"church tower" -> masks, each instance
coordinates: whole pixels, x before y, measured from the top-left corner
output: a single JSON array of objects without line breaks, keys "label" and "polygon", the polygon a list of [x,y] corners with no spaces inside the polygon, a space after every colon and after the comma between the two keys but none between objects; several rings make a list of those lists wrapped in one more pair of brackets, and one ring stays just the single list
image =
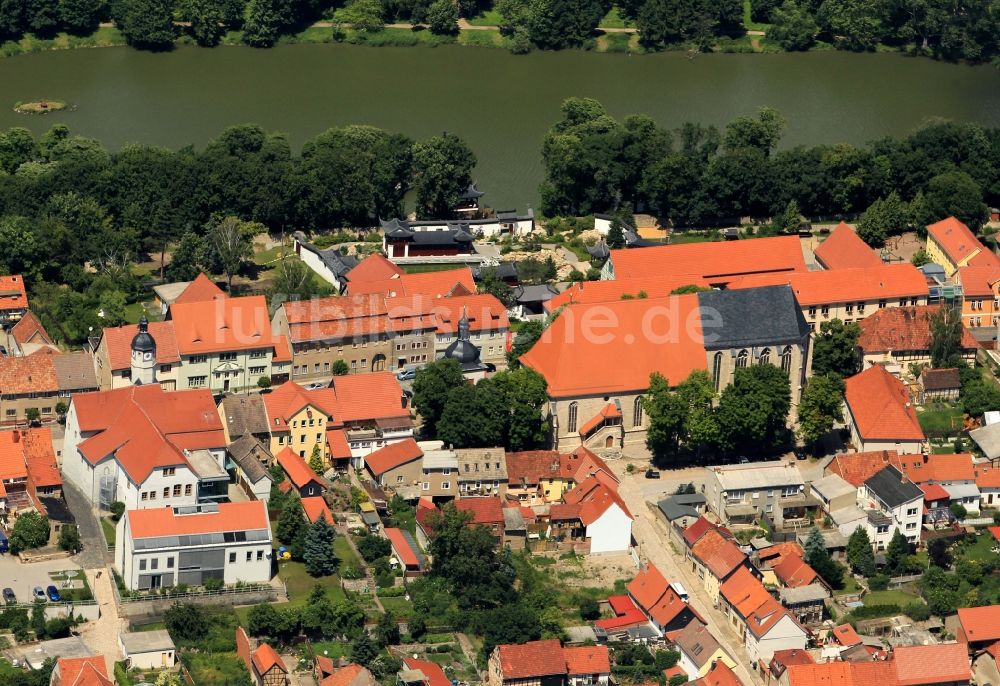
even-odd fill
[{"label": "church tower", "polygon": [[151,384],[156,382],[156,341],[148,331],[148,321],[144,315],[140,320],[138,326],[139,330],[132,340],[131,345],[131,379],[134,385]]}]

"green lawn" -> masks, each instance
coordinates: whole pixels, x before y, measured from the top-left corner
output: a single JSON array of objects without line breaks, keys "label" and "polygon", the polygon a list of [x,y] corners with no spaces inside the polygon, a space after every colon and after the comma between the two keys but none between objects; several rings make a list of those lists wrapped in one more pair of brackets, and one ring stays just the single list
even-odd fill
[{"label": "green lawn", "polygon": [[918,409],[917,414],[919,423],[926,434],[942,435],[955,433],[962,428],[962,412],[960,408],[950,404],[937,402]]},{"label": "green lawn", "polygon": [[132,323],[138,323],[139,319],[145,315],[150,321],[158,321],[162,318],[158,311],[151,311],[145,308],[141,302],[128,304],[125,309],[125,317],[127,322]]},{"label": "green lawn", "polygon": [[845,573],[844,576],[844,588],[839,590],[834,591],[834,595],[848,595],[857,593],[860,591],[860,587],[855,579],[852,575]]},{"label": "green lawn", "polygon": [[634,21],[625,19],[621,14],[618,6],[613,6],[604,18],[598,24],[598,28],[635,28]]},{"label": "green lawn", "polygon": [[500,14],[498,11],[491,9],[475,17],[468,19],[469,25],[480,26],[499,26],[502,22]]},{"label": "green lawn", "polygon": [[323,655],[335,659],[349,657],[350,651],[350,645],[346,643],[334,641],[321,641],[319,642],[312,642],[311,645],[314,655]]},{"label": "green lawn", "polygon": [[340,585],[340,578],[336,575],[326,577],[314,578],[307,573],[302,562],[280,562],[278,575],[285,582],[288,592],[290,605],[304,605],[313,589],[318,584],[325,588],[329,597],[335,601],[344,600],[346,596]]},{"label": "green lawn", "polygon": [[103,532],[109,546],[114,546],[116,543],[116,531],[115,524],[105,517],[101,517],[100,522]]},{"label": "green lawn", "polygon": [[915,602],[921,602],[921,599],[916,595],[900,590],[885,590],[883,591],[874,591],[870,592],[864,596],[863,601],[866,605],[897,605],[902,607]]},{"label": "green lawn", "polygon": [[282,255],[288,253],[289,249],[282,246],[276,246],[267,250],[253,254],[253,260],[257,265],[263,265],[274,262]]},{"label": "green lawn", "polygon": [[447,264],[403,265],[403,271],[409,274],[431,272],[446,271],[459,269],[466,265],[457,264],[451,263],[453,264]]},{"label": "green lawn", "polygon": [[227,686],[246,683],[248,678],[246,668],[235,652],[231,653],[197,653],[185,652],[181,658],[190,672],[193,682],[199,686]]},{"label": "green lawn", "polygon": [[669,244],[684,244],[689,243],[712,242],[721,240],[720,236],[714,233],[692,232],[672,232],[669,236]]},{"label": "green lawn", "polygon": [[391,611],[396,618],[407,618],[412,614],[413,608],[412,603],[404,597],[400,596],[398,597],[380,597],[379,599],[386,611]]},{"label": "green lawn", "polygon": [[340,567],[351,566],[361,566],[361,561],[355,553],[348,540],[342,536],[337,536],[334,541],[334,550],[337,557],[340,562]]},{"label": "green lawn", "polygon": [[751,18],[751,7],[752,0],[744,0],[743,7],[743,21],[744,25],[747,30],[754,30],[765,31],[772,25],[764,23],[753,22]]},{"label": "green lawn", "polygon": [[975,537],[972,544],[963,544],[953,548],[953,553],[956,558],[961,558],[983,562],[988,561],[996,562],[1000,556],[992,552],[992,547],[997,545],[993,536],[986,532],[981,535]]}]

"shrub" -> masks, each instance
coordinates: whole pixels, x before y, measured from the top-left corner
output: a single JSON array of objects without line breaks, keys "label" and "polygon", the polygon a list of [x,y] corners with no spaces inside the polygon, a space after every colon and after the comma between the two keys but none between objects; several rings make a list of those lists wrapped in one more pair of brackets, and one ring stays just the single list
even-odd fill
[{"label": "shrub", "polygon": [[870,578],[868,582],[870,590],[876,591],[887,590],[890,579],[887,575],[880,574]]},{"label": "shrub", "polygon": [[120,501],[116,501],[111,503],[110,508],[111,516],[112,520],[116,522],[120,520],[123,515],[125,511],[126,507],[125,503]]},{"label": "shrub", "polygon": [[964,520],[968,514],[966,509],[960,502],[954,502],[950,505],[950,509],[953,515],[959,520]]},{"label": "shrub", "polygon": [[924,621],[930,618],[930,612],[929,608],[925,603],[919,602],[913,602],[903,607],[903,613],[915,621]]},{"label": "shrub", "polygon": [[580,604],[580,615],[583,620],[597,620],[600,616],[600,610],[598,602],[593,599],[585,599]]}]

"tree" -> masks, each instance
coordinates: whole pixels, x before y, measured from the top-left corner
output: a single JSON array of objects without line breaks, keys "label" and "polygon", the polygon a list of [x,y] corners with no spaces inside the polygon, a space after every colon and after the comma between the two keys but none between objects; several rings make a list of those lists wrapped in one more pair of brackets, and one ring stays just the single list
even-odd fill
[{"label": "tree", "polygon": [[384,557],[388,557],[391,553],[391,545],[387,539],[383,537],[375,535],[365,535],[355,541],[358,551],[366,562],[372,563],[377,559]]},{"label": "tree", "polygon": [[528,9],[525,15],[527,29],[532,41],[542,49],[560,49],[579,45],[589,37],[608,10],[600,0],[529,0]]},{"label": "tree", "polygon": [[17,518],[9,539],[11,553],[16,554],[25,550],[42,547],[48,544],[50,529],[48,518],[31,510]]},{"label": "tree", "polygon": [[928,320],[931,336],[930,354],[932,368],[955,368],[962,362],[961,351],[964,328],[961,318],[961,313],[947,306],[942,306],[928,316]]},{"label": "tree", "polygon": [[725,149],[731,152],[743,149],[755,149],[767,155],[777,146],[786,123],[784,119],[778,111],[769,107],[760,107],[756,118],[752,117],[739,117],[731,121],[726,127],[723,138],[723,145]]},{"label": "tree", "polygon": [[997,409],[1000,405],[1000,389],[993,383],[984,382],[981,378],[970,382],[964,383],[961,390],[960,401],[963,411],[971,417],[978,418],[988,411]]},{"label": "tree", "polygon": [[967,517],[968,512],[964,505],[959,502],[953,502],[949,507],[951,512],[957,520],[962,521]]},{"label": "tree", "polygon": [[625,229],[633,229],[631,213],[621,209],[614,214],[605,240],[610,249],[621,249],[626,247]]},{"label": "tree", "polygon": [[280,28],[280,17],[276,0],[249,0],[246,12],[246,19],[243,30],[243,42],[253,47],[264,48],[273,46],[276,41]]},{"label": "tree", "polygon": [[209,622],[204,611],[200,606],[188,603],[174,603],[164,614],[164,623],[173,638],[190,643],[195,643],[205,638],[208,634]]},{"label": "tree", "polygon": [[755,450],[773,448],[785,440],[787,432],[787,419],[791,404],[791,395],[789,377],[782,369],[770,364],[761,364],[736,370],[734,382],[723,391],[719,399],[718,414],[718,425],[722,428],[724,441],[732,449],[746,448]]},{"label": "tree", "polygon": [[319,285],[313,276],[313,272],[299,259],[290,256],[279,261],[275,268],[270,295],[272,304],[289,301],[307,300],[316,297],[321,297],[329,294],[330,289]]},{"label": "tree", "polygon": [[181,13],[190,23],[190,31],[198,45],[209,47],[217,45],[220,41],[225,32],[223,8],[219,0],[181,0]]},{"label": "tree", "polygon": [[379,619],[375,632],[377,644],[382,647],[399,644],[400,640],[400,633],[398,624],[391,610],[387,610]]},{"label": "tree", "polygon": [[846,551],[848,561],[854,571],[866,577],[872,577],[875,573],[875,560],[871,542],[866,529],[859,525],[849,538]]},{"label": "tree", "polygon": [[334,12],[335,21],[350,24],[356,31],[367,32],[378,32],[384,28],[384,10],[383,3],[379,0],[354,0]]},{"label": "tree", "polygon": [[417,370],[413,383],[413,405],[422,418],[423,424],[422,431],[424,436],[437,436],[437,424],[446,406],[449,394],[453,389],[466,384],[460,365],[455,360],[442,359],[423,366]]},{"label": "tree", "polygon": [[98,0],[58,0],[58,14],[59,20],[71,34],[85,35],[93,32],[98,26],[103,3]]},{"label": "tree", "polygon": [[878,248],[883,246],[887,237],[891,235],[902,233],[909,227],[910,221],[909,207],[901,199],[897,192],[893,191],[886,197],[876,199],[861,216],[857,223],[857,234],[864,242],[873,247]]},{"label": "tree", "polygon": [[513,289],[504,282],[497,274],[497,269],[494,267],[484,267],[481,271],[477,286],[477,292],[483,294],[490,294],[497,298],[505,307],[510,308],[516,303],[513,293]]},{"label": "tree", "polygon": [[920,247],[911,257],[911,263],[916,267],[921,267],[933,261],[927,251]]},{"label": "tree", "polygon": [[928,183],[925,198],[928,214],[938,220],[953,215],[976,232],[981,228],[987,215],[986,206],[980,186],[969,174],[963,171],[949,171],[933,177]]},{"label": "tree", "polygon": [[824,0],[817,11],[817,19],[824,30],[832,36],[837,37],[838,43],[848,49],[858,51],[874,49],[881,34],[881,27],[877,8],[864,0]]},{"label": "tree", "polygon": [[293,557],[301,557],[301,553],[297,555],[302,544],[302,540],[308,529],[300,499],[292,497],[285,505],[280,514],[275,532],[279,540],[291,549]]},{"label": "tree", "polygon": [[171,260],[166,269],[166,273],[169,278],[179,281],[190,281],[195,279],[200,273],[204,272],[207,264],[208,247],[204,238],[189,230],[183,235],[171,254]]},{"label": "tree", "polygon": [[122,34],[129,45],[142,49],[163,50],[171,47],[174,39],[173,0],[129,0],[121,28]]},{"label": "tree", "polygon": [[227,216],[210,228],[209,233],[210,241],[215,255],[220,262],[222,269],[227,277],[227,291],[232,293],[232,280],[246,261],[252,257],[253,253],[252,237],[258,231],[263,230],[262,226],[244,222],[234,216]]},{"label": "tree", "polygon": [[817,528],[813,527],[804,547],[806,555],[806,561],[813,569],[820,576],[834,589],[843,588],[843,580],[844,568],[832,559],[827,549],[823,539]]},{"label": "tree", "polygon": [[125,503],[120,501],[115,501],[110,504],[109,509],[111,516],[112,520],[116,522],[122,517],[126,509]]},{"label": "tree", "polygon": [[928,555],[930,563],[942,569],[948,570],[952,563],[952,556],[949,547],[948,541],[944,538],[937,538],[929,541],[927,545]]},{"label": "tree", "polygon": [[429,5],[426,19],[427,19],[431,32],[437,35],[454,35],[458,33],[458,25],[459,13],[457,5],[451,0],[436,0]]},{"label": "tree", "polygon": [[121,326],[126,320],[126,312],[127,302],[126,295],[120,291],[116,290],[112,290],[101,293],[100,302],[100,310],[102,314],[102,318],[106,325],[110,327]]},{"label": "tree", "polygon": [[350,656],[352,661],[367,667],[373,662],[378,655],[378,646],[374,643],[366,632],[362,632],[351,644]]},{"label": "tree", "polygon": [[884,571],[891,576],[898,576],[906,573],[908,564],[908,557],[910,553],[910,545],[901,531],[897,528],[894,532],[885,552],[886,562]]},{"label": "tree", "polygon": [[857,346],[861,331],[857,323],[845,324],[840,318],[821,322],[819,334],[814,338],[813,375],[835,374],[843,378],[854,375],[860,370],[861,356]]},{"label": "tree", "polygon": [[842,421],[842,408],[845,388],[843,379],[834,373],[823,375],[814,375],[808,382],[802,394],[798,410],[798,433],[800,438],[807,443],[814,443],[831,431],[836,423]]},{"label": "tree", "polygon": [[319,443],[315,443],[313,447],[308,463],[308,465],[316,474],[322,474],[325,470],[325,463],[323,459],[322,451]]},{"label": "tree", "polygon": [[819,557],[826,549],[826,545],[823,537],[818,528],[814,526],[809,533],[803,547],[807,563],[811,557]]},{"label": "tree", "polygon": [[33,425],[37,425],[40,421],[40,410],[36,407],[28,407],[25,412],[25,416],[29,423]]},{"label": "tree", "polygon": [[250,635],[255,636],[279,636],[282,632],[284,621],[279,612],[273,605],[266,603],[260,603],[252,607],[247,616],[247,630]]},{"label": "tree", "polygon": [[79,552],[82,548],[82,544],[78,529],[75,524],[65,524],[61,526],[58,542],[60,549],[73,553]]},{"label": "tree", "polygon": [[687,418],[686,408],[680,397],[671,391],[668,380],[656,371],[651,376],[648,390],[642,401],[644,410],[648,418],[646,444],[649,451],[658,462],[677,453],[682,439],[684,425]]},{"label": "tree", "polygon": [[461,139],[453,135],[444,134],[413,145],[413,167],[416,171],[414,184],[416,192],[417,213],[420,218],[446,218],[452,216],[455,207],[458,203],[460,194],[470,185],[472,171],[476,164],[476,156]]},{"label": "tree", "polygon": [[590,621],[599,619],[601,614],[599,605],[597,601],[590,598],[588,598],[581,601],[579,610],[581,618],[585,621]]},{"label": "tree", "polygon": [[321,516],[310,526],[305,534],[303,544],[303,558],[306,570],[310,575],[315,577],[332,575],[337,568],[337,559],[333,549],[333,543],[335,534],[334,529],[330,526],[325,517]]},{"label": "tree", "polygon": [[802,222],[801,214],[798,203],[792,198],[788,203],[782,212],[775,216],[773,222],[774,227],[780,232],[791,233],[797,232]]},{"label": "tree", "polygon": [[333,363],[331,367],[331,371],[333,376],[343,376],[349,374],[349,368],[346,362],[343,360],[338,359]]},{"label": "tree", "polygon": [[258,379],[256,384],[259,389],[264,390],[271,388],[272,382],[271,377],[267,375],[261,375]]},{"label": "tree", "polygon": [[[801,4],[792,0],[786,0],[782,5],[774,10],[772,14],[772,25],[767,32],[767,38],[776,43],[783,49],[787,51],[802,51],[807,50],[815,43],[815,39],[819,31],[819,27],[809,9]],[[752,7],[756,9],[758,3],[754,2]]]}]

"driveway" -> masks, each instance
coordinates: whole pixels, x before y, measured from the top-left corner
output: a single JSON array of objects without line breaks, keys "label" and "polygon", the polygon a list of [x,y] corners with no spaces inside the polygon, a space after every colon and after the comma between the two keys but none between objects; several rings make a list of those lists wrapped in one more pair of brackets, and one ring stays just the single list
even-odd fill
[{"label": "driveway", "polygon": [[69,483],[63,483],[64,498],[77,524],[83,546],[83,550],[73,558],[75,562],[85,569],[103,569],[110,560],[110,556],[107,552],[106,545],[96,514],[85,497],[76,487]]}]

